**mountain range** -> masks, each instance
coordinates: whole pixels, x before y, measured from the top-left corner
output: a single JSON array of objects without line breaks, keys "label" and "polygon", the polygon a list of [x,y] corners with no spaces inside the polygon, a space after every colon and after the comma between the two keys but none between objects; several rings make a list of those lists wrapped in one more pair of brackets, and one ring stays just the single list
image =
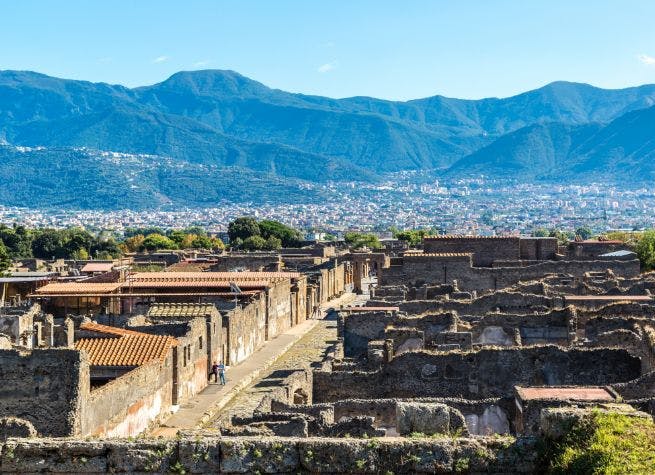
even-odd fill
[{"label": "mountain range", "polygon": [[[484,175],[526,181],[601,181],[639,184],[653,182],[655,173],[655,84],[610,91],[578,83],[558,82],[508,98],[468,100],[436,96],[402,103],[365,97],[334,99],[275,90],[232,71],[207,70],[177,73],[159,84],[137,88],[56,78],[26,71],[0,71],[0,145],[0,178],[20,186],[20,190],[0,190],[0,204],[35,206],[51,205],[89,208],[150,207],[170,203],[184,205],[212,204],[220,201],[289,202],[320,198],[320,193],[305,184],[332,181],[375,181],[392,172],[417,170],[447,177]],[[81,198],[76,186],[84,186],[85,196]]]}]

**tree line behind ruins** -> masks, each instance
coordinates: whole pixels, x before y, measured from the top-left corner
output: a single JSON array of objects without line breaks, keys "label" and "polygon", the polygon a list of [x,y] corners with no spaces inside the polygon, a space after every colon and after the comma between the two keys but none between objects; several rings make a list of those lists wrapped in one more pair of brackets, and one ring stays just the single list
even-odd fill
[{"label": "tree line behind ruins", "polygon": [[[146,252],[159,250],[198,249],[219,251],[227,247],[220,238],[209,234],[200,226],[165,230],[157,227],[127,228],[122,235],[106,230],[92,232],[79,227],[73,227],[64,229],[38,228],[32,229],[16,225],[11,227],[0,223],[0,273],[8,268],[12,259],[27,258],[51,259],[55,258],[76,259],[114,259],[131,252]],[[247,251],[275,251],[285,247],[298,247],[305,241],[302,232],[277,221],[269,220],[258,221],[252,217],[239,217],[228,224],[228,234],[231,249]],[[629,232],[617,231],[600,234],[597,238],[621,241],[637,254],[644,271],[655,269],[655,230]],[[588,226],[582,226],[572,231],[540,228],[532,232],[533,237],[556,237],[561,245],[575,239],[589,239],[595,235]],[[376,250],[383,247],[378,237],[374,233],[345,232],[344,243],[353,249],[366,248]],[[420,247],[424,237],[435,233],[434,229],[412,229],[402,230],[391,228],[393,238],[406,242],[409,247]],[[336,241],[336,236],[327,233],[323,238],[327,241]]]}]

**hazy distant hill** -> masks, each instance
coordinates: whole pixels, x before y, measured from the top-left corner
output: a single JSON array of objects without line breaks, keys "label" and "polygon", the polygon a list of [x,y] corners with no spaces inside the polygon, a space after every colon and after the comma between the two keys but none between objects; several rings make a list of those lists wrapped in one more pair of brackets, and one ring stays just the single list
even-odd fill
[{"label": "hazy distant hill", "polygon": [[652,183],[655,178],[655,106],[630,112],[605,125],[594,123],[586,125],[573,125],[554,123],[529,126],[503,136],[489,145],[458,161],[448,170],[447,175],[471,175],[506,176],[525,181],[541,180],[556,181],[598,181],[613,182],[627,185]]},{"label": "hazy distant hill", "polygon": [[29,149],[0,145],[0,204],[18,206],[96,209],[144,209],[168,205],[211,207],[224,202],[285,203],[302,203],[324,199],[323,195],[294,179],[284,179],[267,174],[237,167],[219,167],[185,162],[157,156],[110,153],[81,149],[61,148]]},{"label": "hazy distant hill", "polygon": [[[505,99],[462,100],[437,96],[402,103],[365,97],[334,99],[276,91],[232,71],[179,72],[160,84],[132,89],[111,85],[59,79],[32,72],[0,71],[0,141],[18,146],[45,147],[36,161],[5,146],[2,173],[9,171],[23,184],[25,197],[33,196],[29,189],[52,189],[54,194],[72,185],[65,179],[68,169],[75,166],[78,147],[168,158],[188,170],[212,167],[212,174],[199,173],[195,178],[198,188],[209,189],[220,174],[225,194],[241,202],[258,196],[241,177],[257,177],[256,182],[285,187],[284,177],[306,181],[347,180],[375,181],[382,173],[406,170],[426,170],[453,175],[478,173],[519,176],[527,180],[597,176],[618,168],[626,179],[640,180],[648,172],[655,148],[652,137],[655,85],[608,91],[583,84],[560,82]],[[158,204],[163,184],[147,173],[141,183],[152,191],[147,203]],[[47,169],[50,182],[36,180],[39,168]],[[119,181],[124,163],[116,163],[114,174]],[[92,167],[102,167],[102,154],[98,154]],[[240,180],[229,181],[238,170]],[[107,196],[108,207],[118,205]]]}]

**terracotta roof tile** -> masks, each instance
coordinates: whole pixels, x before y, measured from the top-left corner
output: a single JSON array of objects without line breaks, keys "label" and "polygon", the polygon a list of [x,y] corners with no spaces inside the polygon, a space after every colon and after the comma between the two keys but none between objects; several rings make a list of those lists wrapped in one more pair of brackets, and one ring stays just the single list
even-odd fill
[{"label": "terracotta roof tile", "polygon": [[150,306],[148,312],[148,316],[157,317],[203,317],[216,312],[217,310],[214,304],[198,303],[158,303]]},{"label": "terracotta roof tile", "polygon": [[113,261],[108,263],[104,262],[96,263],[98,262],[91,262],[86,264],[81,268],[81,272],[107,272],[111,271],[114,265]]},{"label": "terracotta roof tile", "polygon": [[170,349],[178,344],[177,340],[171,336],[155,335],[103,325],[91,322],[86,322],[80,325],[81,329],[107,335],[95,338],[81,338],[75,344],[75,348],[79,350],[85,350],[88,354],[92,366],[139,366],[155,360],[164,361]]},{"label": "terracotta roof tile", "polygon": [[67,283],[50,283],[36,290],[36,294],[69,294],[73,293],[78,294],[108,294],[117,290],[122,285],[119,283],[95,283],[73,282]]},{"label": "terracotta roof tile", "polygon": [[438,235],[436,236],[428,236],[424,237],[424,240],[433,240],[456,239],[491,239],[489,240],[498,239],[519,239],[519,236],[486,236],[464,235]]}]

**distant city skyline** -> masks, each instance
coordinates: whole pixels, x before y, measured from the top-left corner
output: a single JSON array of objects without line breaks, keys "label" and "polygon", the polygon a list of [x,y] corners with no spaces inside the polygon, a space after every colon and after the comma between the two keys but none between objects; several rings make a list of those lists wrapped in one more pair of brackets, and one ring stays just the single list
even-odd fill
[{"label": "distant city skyline", "polygon": [[620,88],[655,82],[655,2],[630,0],[620,1],[568,2],[561,0],[523,2],[509,1],[411,1],[401,4],[390,1],[327,2],[277,1],[125,1],[102,2],[25,0],[1,5],[0,69],[32,70],[53,76],[136,87],[160,82],[179,70],[210,69],[231,69],[276,89],[334,97],[362,95],[394,100],[405,100],[436,95],[465,98],[507,97],[559,80],[588,83],[600,88]]}]

